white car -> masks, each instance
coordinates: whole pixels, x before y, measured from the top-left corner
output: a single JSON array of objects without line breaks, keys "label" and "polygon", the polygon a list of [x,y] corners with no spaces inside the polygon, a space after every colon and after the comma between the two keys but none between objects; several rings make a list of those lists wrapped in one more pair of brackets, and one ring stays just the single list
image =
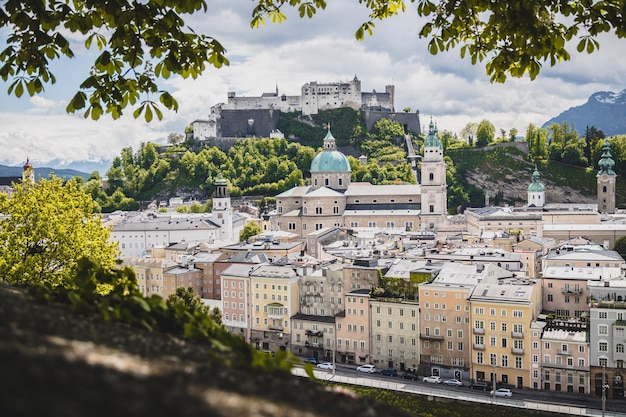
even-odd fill
[{"label": "white car", "polygon": [[439,384],[443,382],[439,376],[429,376],[424,378],[423,377],[423,382],[434,383]]},{"label": "white car", "polygon": [[451,386],[455,386],[459,387],[463,386],[463,382],[457,379],[448,379],[450,380],[446,380],[442,383],[445,385]]},{"label": "white car", "polygon": [[378,372],[374,365],[368,364],[364,364],[366,365],[362,365],[356,368],[357,371],[367,373],[373,374]]},{"label": "white car", "polygon": [[495,391],[494,393],[493,389],[490,394],[493,396],[494,395],[497,397],[512,397],[513,394],[512,393],[510,389],[502,388],[500,388]]},{"label": "white car", "polygon": [[318,364],[317,363],[316,367],[322,369],[332,370],[334,369],[334,365],[332,363],[328,362],[323,362]]}]

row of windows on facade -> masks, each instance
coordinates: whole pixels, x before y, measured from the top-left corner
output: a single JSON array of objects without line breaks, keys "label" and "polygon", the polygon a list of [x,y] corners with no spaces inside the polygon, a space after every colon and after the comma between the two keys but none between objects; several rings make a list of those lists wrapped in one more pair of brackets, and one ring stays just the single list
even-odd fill
[{"label": "row of windows on facade", "polygon": [[[411,331],[416,331],[417,326],[416,323],[411,323]],[[398,325],[399,330],[404,330],[404,326],[405,327],[403,322],[399,322]],[[393,329],[393,323],[392,321],[388,321],[388,327],[389,329]],[[376,327],[381,327],[381,322],[378,318],[376,321]],[[451,336],[451,331],[449,328],[449,332]]]},{"label": "row of windows on facade", "polygon": [[[523,324],[519,323],[512,323],[513,333],[523,334]],[[485,329],[485,321],[481,320],[474,320],[474,329]],[[508,332],[508,322],[503,321],[500,323],[501,331],[504,332]],[[492,331],[496,331],[497,327],[497,321],[489,321],[489,329]]]},{"label": "row of windows on facade", "polygon": [[[523,369],[523,357],[519,356],[514,356],[514,369]],[[480,365],[485,364],[485,354],[482,352],[476,352],[476,363]],[[507,368],[509,367],[509,355],[501,355],[501,360],[500,367]],[[494,354],[490,354],[490,359],[489,366],[497,366],[496,355]]]},{"label": "row of windows on facade", "polygon": [[[574,296],[573,301],[573,303],[580,304],[581,302],[581,297],[579,296]],[[554,294],[548,293],[547,296],[547,301],[550,302],[554,301]],[[564,296],[564,301],[565,303],[569,303],[571,302],[571,298],[568,294]],[[590,297],[586,297],[585,304],[588,304],[590,301]]]},{"label": "row of windows on facade", "polygon": [[[416,316],[416,310],[414,309],[410,309],[410,316],[415,318]],[[404,316],[405,310],[404,308],[400,308],[398,311],[399,316]],[[388,315],[392,315],[394,310],[390,307],[387,308],[387,313]],[[381,308],[380,306],[376,306],[376,314],[381,314]]]}]

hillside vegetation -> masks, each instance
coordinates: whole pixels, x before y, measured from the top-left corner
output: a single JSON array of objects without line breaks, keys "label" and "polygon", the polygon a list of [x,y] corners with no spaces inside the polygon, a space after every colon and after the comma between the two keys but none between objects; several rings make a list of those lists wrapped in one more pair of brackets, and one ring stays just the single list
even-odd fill
[{"label": "hillside vegetation", "polygon": [[[454,161],[457,172],[457,179],[470,196],[470,205],[477,206],[484,205],[485,193],[489,194],[491,204],[496,205],[505,203],[512,205],[526,203],[528,185],[532,182],[532,174],[536,165],[546,189],[546,203],[596,203],[596,177],[597,169],[585,168],[566,164],[556,161],[537,161],[536,164],[528,160],[524,143],[513,144],[503,143],[496,146],[484,148],[470,148],[451,150],[446,154]],[[626,204],[626,183],[623,177],[617,176],[617,206]]]},{"label": "hillside vegetation", "polygon": [[[237,141],[227,152],[191,138],[165,146],[147,142],[138,149],[124,148],[107,172],[108,187],[102,190],[100,176],[95,172],[83,185],[105,213],[115,210],[132,210],[151,201],[164,200],[176,196],[187,200],[209,200],[214,190],[212,185],[221,174],[228,182],[230,195],[258,198],[270,198],[295,186],[307,185],[310,181],[310,166],[313,159],[321,150],[320,146],[329,126],[339,146],[351,149],[346,151],[352,171],[351,181],[365,181],[375,184],[413,183],[417,180],[406,160],[403,128],[399,123],[384,119],[378,120],[371,132],[365,129],[361,113],[348,108],[321,112],[313,117],[302,118],[298,113],[282,114],[279,127],[288,139],[248,138]],[[602,154],[603,133],[590,127],[587,137],[580,138],[569,126],[552,126],[549,131],[530,125],[525,142],[508,142],[509,138],[493,138],[493,132],[478,129],[476,142],[461,140],[442,130],[439,135],[444,147],[447,166],[448,203],[451,215],[468,206],[483,206],[486,192],[492,205],[523,205],[526,201],[526,194],[535,166],[539,169],[541,180],[546,187],[546,202],[551,203],[595,203],[597,163]],[[626,206],[626,185],[622,179],[626,172],[626,147],[624,137],[609,138],[618,179],[617,202],[619,207]],[[411,133],[416,152],[423,146],[423,138]],[[195,204],[194,210],[210,210],[210,205]],[[367,163],[363,164],[352,155],[367,155]]]}]

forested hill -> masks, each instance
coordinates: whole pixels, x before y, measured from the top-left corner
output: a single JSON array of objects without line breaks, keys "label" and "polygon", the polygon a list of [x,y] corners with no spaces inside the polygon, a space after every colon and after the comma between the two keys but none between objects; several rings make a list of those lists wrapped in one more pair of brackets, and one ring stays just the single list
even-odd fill
[{"label": "forested hill", "polygon": [[[165,146],[145,142],[139,149],[124,148],[106,174],[108,186],[103,190],[97,177],[86,182],[85,187],[105,212],[119,209],[128,210],[139,207],[139,203],[166,199],[175,196],[190,200],[207,200],[212,195],[214,182],[221,174],[228,182],[231,196],[272,197],[295,186],[306,185],[310,180],[310,165],[316,154],[321,151],[320,144],[330,122],[337,143],[354,148],[353,155],[367,155],[367,163],[363,164],[358,158],[348,154],[352,173],[352,181],[376,184],[415,183],[415,177],[407,160],[403,128],[399,123],[386,119],[379,120],[368,132],[359,113],[349,109],[320,113],[315,120],[302,121],[295,117],[290,118],[283,131],[288,139],[249,138],[238,141],[226,152],[190,138]],[[547,202],[595,202],[595,177],[604,139],[596,129],[587,137],[580,138],[568,125],[552,125],[549,130],[536,128],[530,125],[524,143],[507,143],[508,138],[478,137],[477,143],[491,144],[480,147],[458,139],[445,130],[439,132],[448,166],[448,206],[452,212],[466,206],[482,206],[487,192],[492,204],[524,204],[535,164],[545,185]],[[626,174],[626,140],[622,137],[609,138],[618,178],[618,207],[626,206],[626,190],[622,179]],[[416,151],[421,149],[423,138],[411,133]],[[304,145],[311,142],[315,147]]]}]

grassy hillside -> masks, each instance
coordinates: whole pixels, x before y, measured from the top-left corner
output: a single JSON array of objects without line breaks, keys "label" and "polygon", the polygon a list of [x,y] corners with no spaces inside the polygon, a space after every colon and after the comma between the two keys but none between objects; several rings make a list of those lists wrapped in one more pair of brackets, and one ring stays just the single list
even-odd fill
[{"label": "grassy hillside", "polygon": [[[494,147],[475,149],[459,149],[445,152],[454,162],[461,182],[470,195],[472,205],[484,203],[484,196],[487,191],[491,198],[498,198],[499,193],[503,203],[513,204],[524,204],[527,197],[527,188],[532,180],[532,175],[535,165],[526,159],[526,153],[521,144],[514,146],[502,144]],[[546,202],[551,203],[595,203],[596,195],[596,177],[597,169],[588,169],[567,165],[553,161],[549,161],[538,165],[542,183],[546,186]],[[618,207],[626,207],[626,183],[623,178],[617,177],[617,201]]]}]

